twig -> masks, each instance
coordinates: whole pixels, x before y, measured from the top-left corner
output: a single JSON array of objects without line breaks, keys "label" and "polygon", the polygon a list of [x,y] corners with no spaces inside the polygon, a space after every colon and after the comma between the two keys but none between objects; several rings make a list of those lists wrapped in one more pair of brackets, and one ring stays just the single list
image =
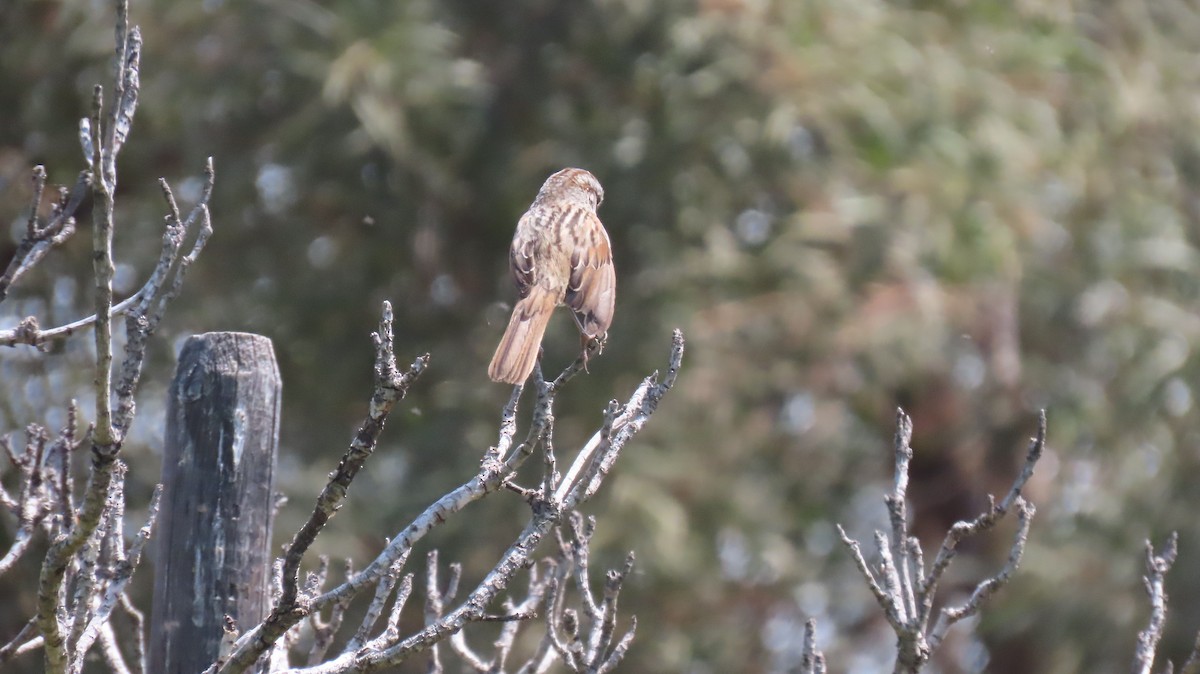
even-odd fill
[{"label": "twig", "polygon": [[[96,204],[93,210],[93,270],[95,282],[94,297],[94,315],[101,318],[95,324],[94,336],[96,359],[94,379],[95,413],[94,450],[115,455],[119,447],[112,421],[112,326],[110,318],[113,301],[112,283],[115,272],[113,257],[114,211],[114,197],[116,189],[115,157],[113,145],[110,140],[98,150],[92,169],[101,178],[93,183],[93,194]],[[97,129],[103,108],[103,90],[98,84],[94,90],[93,106]],[[124,36],[118,35],[118,55],[124,63]]]},{"label": "twig", "polygon": [[[427,508],[403,530],[395,536],[381,554],[361,571],[339,586],[315,599],[311,605],[310,610],[319,610],[330,603],[354,596],[363,588],[377,582],[392,564],[409,550],[430,531],[470,504],[500,489],[511,474],[521,467],[523,459],[531,454],[521,449],[511,449],[516,427],[516,416],[521,388],[515,387],[502,413],[498,444],[486,451],[479,473],[472,479],[443,496]],[[581,369],[577,359],[555,382],[565,382]],[[253,637],[253,630],[239,639],[239,646]],[[532,432],[528,443],[537,435]]]},{"label": "twig", "polygon": [[[113,256],[114,200],[117,189],[117,158],[129,131],[138,102],[141,37],[138,27],[129,25],[127,0],[118,0],[116,11],[116,51],[118,67],[114,83],[112,104],[106,110],[101,86],[94,88],[91,117],[80,124],[80,140],[91,171],[81,176],[80,183],[90,188],[95,205],[93,211],[94,339],[96,354],[93,383],[96,421],[90,432],[92,465],[82,504],[76,512],[67,458],[74,446],[75,410],[69,411],[69,427],[53,451],[58,452],[56,496],[61,513],[39,578],[36,624],[44,639],[45,670],[49,672],[79,671],[85,653],[96,638],[107,639],[107,620],[139,558],[149,530],[147,524],[126,557],[120,535],[124,501],[123,474],[118,455],[134,414],[133,398],[144,361],[147,337],[153,332],[180,284],[185,267],[196,259],[211,228],[206,207],[212,181],[211,160],[206,171],[210,188],[194,211],[195,244],[185,254],[179,246],[165,246],[158,265],[169,273],[152,275],[150,282],[130,300],[114,307],[112,283],[115,272]],[[47,331],[38,330],[35,318],[24,320],[15,333],[0,333],[0,342],[39,344],[50,338],[66,335],[81,327],[80,322]],[[125,353],[115,387],[113,378],[112,317],[119,310],[128,310]],[[71,215],[83,195],[63,195],[47,229],[59,228],[50,238],[66,237]],[[92,570],[97,549],[108,566]],[[32,218],[27,231],[37,233]],[[145,656],[139,651],[139,667]]]},{"label": "twig", "polygon": [[28,649],[22,650],[28,644],[34,640],[37,640],[37,647],[40,647],[40,636],[36,636],[36,620],[30,619],[14,637],[8,642],[0,646],[0,663],[4,663],[22,652],[27,652]]},{"label": "twig", "polygon": [[[1158,644],[1164,629],[1167,611],[1167,595],[1165,589],[1165,577],[1175,562],[1178,552],[1178,533],[1173,531],[1160,552],[1156,554],[1150,541],[1145,542],[1146,566],[1147,574],[1143,580],[1151,605],[1151,613],[1149,624],[1138,635],[1132,671],[1141,674],[1150,674],[1155,657]],[[1184,666],[1184,671],[1191,663],[1192,657]]]},{"label": "twig", "polygon": [[83,657],[92,644],[91,640],[86,644],[79,643],[84,629],[96,614],[99,602],[99,595],[104,592],[104,581],[99,563],[103,544],[113,526],[117,508],[123,513],[123,483],[127,470],[125,463],[118,460],[115,464],[100,522],[79,551],[69,577],[68,589],[74,584],[74,591],[66,607],[73,607],[73,620],[66,638],[68,662],[66,671],[76,674],[81,670]]},{"label": "twig", "polygon": [[[323,489],[309,518],[293,538],[286,551],[282,571],[282,593],[265,621],[238,639],[228,660],[217,670],[223,674],[243,671],[251,665],[285,633],[311,610],[318,610],[325,604],[299,600],[297,590],[299,566],[305,553],[343,501],[352,481],[374,451],[388,415],[395,403],[404,398],[409,388],[429,364],[428,354],[416,359],[405,373],[401,373],[397,367],[394,354],[393,317],[391,303],[384,301],[379,330],[372,336],[376,351],[375,368],[375,388],[366,418],[330,479]],[[340,598],[326,593],[330,602]],[[389,567],[394,558],[383,567]]]},{"label": "twig", "polygon": [[409,573],[402,578],[399,590],[397,590],[384,632],[365,647],[369,649],[377,649],[387,644],[393,643],[399,639],[399,617],[411,594],[413,587],[413,574]]},{"label": "twig", "polygon": [[1039,413],[1037,434],[1031,441],[1020,473],[1015,480],[1004,500],[997,506],[989,496],[989,507],[983,514],[970,521],[961,521],[954,524],[947,533],[930,569],[918,588],[918,599],[923,624],[928,618],[937,586],[942,576],[956,555],[958,543],[970,536],[977,535],[992,528],[1008,511],[1013,501],[1020,495],[1020,491],[1031,475],[1044,449],[1046,434],[1046,416],[1044,410]]},{"label": "twig", "polygon": [[[38,592],[38,626],[45,640],[45,669],[52,673],[64,672],[71,663],[58,615],[59,596],[69,563],[99,525],[112,481],[116,457],[121,445],[112,425],[111,390],[112,363],[111,334],[112,282],[115,271],[112,255],[113,223],[113,202],[116,189],[116,157],[118,149],[110,135],[91,147],[91,171],[95,178],[91,184],[95,205],[93,211],[93,269],[95,280],[94,299],[95,315],[102,318],[96,322],[95,337],[96,359],[94,385],[96,426],[93,431],[93,468],[77,526],[53,543],[43,563]],[[128,82],[136,88],[136,75],[131,79],[126,71],[138,69],[138,62],[127,62],[128,32],[128,5],[122,0],[117,5],[117,53],[120,66],[115,88],[121,93]],[[102,130],[103,100],[102,86],[94,87],[91,129]],[[115,106],[110,112],[107,128],[111,134],[117,114]],[[125,97],[118,92],[118,106]]]},{"label": "twig", "polygon": [[[78,661],[82,665],[82,659],[101,630],[109,624],[109,618],[113,610],[123,600],[128,603],[124,591],[140,562],[142,554],[149,540],[161,504],[162,486],[157,484],[149,505],[147,519],[136,535],[127,555],[120,551],[116,553],[111,575],[97,608],[80,637],[76,649]],[[123,506],[114,506],[119,512],[120,516],[114,516],[110,525],[119,536],[123,522]],[[123,479],[114,480],[114,500],[123,504],[123,489],[118,487],[123,484]]]},{"label": "twig", "polygon": [[[330,615],[327,621],[321,620],[320,611],[310,613],[309,618],[313,635],[313,641],[309,651],[308,664],[316,664],[323,660],[343,622],[345,613],[350,603],[348,599],[342,602],[334,603],[330,608]],[[306,590],[306,595],[311,598],[317,596],[317,590],[323,588],[328,568],[328,556],[321,555],[318,573],[319,581],[311,591]],[[344,576],[348,577],[353,574],[353,562],[348,558],[345,562],[345,571]],[[390,593],[391,584],[387,589]]]},{"label": "twig", "polygon": [[[181,219],[178,206],[165,179],[160,179],[160,185],[168,204],[169,211],[163,236],[163,250],[154,271],[140,289],[128,298],[110,307],[107,314],[110,319],[119,315],[127,315],[131,321],[126,330],[144,339],[156,328],[166,307],[178,292],[188,268],[199,256],[212,232],[211,218],[208,208],[215,182],[215,170],[210,156],[205,165],[205,184],[199,199],[186,218]],[[0,330],[0,346],[12,346],[24,344],[40,347],[51,341],[68,337],[83,329],[97,324],[97,313],[58,327],[42,329],[33,317],[26,318],[16,329]],[[118,393],[130,390],[136,385],[136,379],[125,374],[122,379],[128,382],[124,387],[118,384]],[[127,359],[126,370],[140,369],[139,359]],[[141,352],[141,342],[135,340],[132,353]],[[127,343],[126,352],[131,353],[131,347]]]},{"label": "twig", "polygon": [[[990,496],[988,509],[973,520],[956,522],[950,529],[930,568],[926,571],[923,553],[907,522],[907,491],[912,450],[910,444],[912,433],[911,419],[898,409],[893,449],[895,468],[893,491],[884,498],[889,513],[890,535],[880,531],[875,532],[875,541],[880,559],[878,575],[869,566],[858,542],[850,538],[839,524],[837,530],[868,587],[878,602],[897,637],[898,650],[895,672],[912,674],[919,671],[942,641],[947,631],[954,623],[979,612],[983,602],[1007,583],[1020,564],[1035,508],[1020,495],[1044,449],[1046,430],[1045,413],[1039,414],[1038,433],[1031,443],[1021,470],[1003,500],[998,504]],[[1018,528],[1005,565],[994,575],[978,583],[970,598],[961,606],[943,608],[936,626],[930,632],[928,623],[938,582],[955,557],[958,544],[966,537],[980,534],[992,528],[1013,508],[1017,510]],[[804,671],[816,671],[818,657],[813,653]],[[820,671],[824,671],[824,660],[820,657]]]},{"label": "twig", "polygon": [[967,601],[963,605],[956,607],[943,607],[938,622],[929,636],[930,649],[937,649],[950,626],[963,619],[977,614],[985,601],[1007,583],[1016,570],[1022,558],[1032,518],[1036,511],[1035,507],[1019,496],[1015,501],[1018,517],[1018,528],[1013,541],[1006,564],[997,574],[980,582],[976,587]]},{"label": "twig", "polygon": [[115,633],[110,623],[106,623],[100,628],[99,639],[104,660],[112,674],[132,674],[132,673],[118,647]]},{"label": "twig", "polygon": [[35,266],[51,248],[65,242],[75,231],[74,214],[90,189],[91,173],[86,171],[81,173],[74,187],[69,191],[61,191],[50,218],[45,225],[38,225],[38,213],[44,192],[46,177],[45,167],[38,165],[33,170],[34,191],[25,233],[6,269],[0,277],[0,303],[5,300],[9,291],[22,275]]},{"label": "twig", "polygon": [[573,511],[567,519],[572,535],[569,543],[565,543],[561,531],[563,527],[558,528],[559,547],[562,552],[562,557],[571,562],[563,568],[574,569],[574,577],[582,603],[582,607],[587,614],[594,617],[601,617],[602,611],[591,590],[589,581],[590,543],[597,524],[593,517],[585,517],[577,511]]},{"label": "twig", "polygon": [[[566,599],[567,593],[566,580],[570,576],[572,565],[575,561],[571,556],[567,547],[559,546],[563,553],[557,564],[549,586],[550,596],[547,620],[547,634],[545,642],[549,644],[570,670],[577,671],[584,666],[584,646],[579,637],[579,625],[578,614],[572,609],[566,608]],[[581,592],[590,590],[581,588]]]},{"label": "twig", "polygon": [[[425,558],[425,625],[432,625],[442,617],[443,608],[442,591],[438,587],[438,550],[432,550]],[[430,662],[425,669],[426,674],[442,674],[442,656],[438,648],[438,644],[434,643],[430,648]]]},{"label": "twig", "polygon": [[[445,602],[452,601],[458,590],[458,585],[461,579],[461,566],[456,564],[450,565],[450,577],[444,590],[439,585],[438,561],[439,557],[437,550],[428,552],[426,568],[426,590],[425,621],[426,625],[434,624],[442,617]],[[430,674],[441,674],[442,668],[438,644],[434,643],[429,650],[430,661],[426,671]]]},{"label": "twig", "polygon": [[[354,636],[347,644],[343,652],[352,652],[358,650],[367,640],[383,610],[399,578],[399,574],[407,560],[407,550],[406,553],[389,566],[388,573],[381,577],[377,585],[375,594]],[[340,601],[348,603],[350,598],[346,598]],[[313,662],[309,664],[319,664],[319,662]]]},{"label": "twig", "polygon": [[[92,315],[73,322],[52,328],[41,329],[37,320],[33,317],[26,318],[15,328],[0,331],[0,346],[30,345],[40,348],[49,342],[59,339],[70,337],[80,330],[96,324],[96,316]],[[113,306],[109,314],[110,318],[124,314],[140,300],[140,296],[140,291]]]},{"label": "twig", "polygon": [[505,623],[500,635],[495,643],[495,654],[487,671],[504,671],[504,667],[513,647],[517,635],[522,622],[536,617],[536,611],[543,601],[548,587],[548,579],[543,579],[538,572],[538,567],[534,565],[529,568],[530,574],[527,595],[520,605],[513,606],[510,601],[506,606],[506,613],[515,619]]},{"label": "twig", "polygon": [[685,349],[685,342],[681,330],[674,330],[672,338],[672,348],[667,371],[661,382],[657,382],[658,372],[647,377],[623,406],[610,404],[606,411],[606,425],[593,436],[579,453],[555,493],[554,500],[565,510],[572,510],[593,496],[599,484],[607,474],[625,443],[636,434],[655,411],[660,400],[674,385]]},{"label": "twig", "polygon": [[145,618],[143,613],[135,607],[126,593],[120,593],[119,604],[122,609],[131,620],[134,637],[133,645],[134,651],[134,674],[144,674],[148,671],[146,659],[145,636]]},{"label": "twig", "polygon": [[883,589],[875,578],[861,550],[860,544],[855,540],[850,538],[841,525],[837,524],[837,529],[843,544],[847,546],[857,567],[867,584],[871,592],[884,611],[889,623],[894,627],[901,624],[899,613],[894,602],[894,598]]},{"label": "twig", "polygon": [[911,420],[902,410],[897,410],[896,430],[893,444],[895,468],[893,493],[885,498],[891,526],[891,537],[882,545],[891,544],[892,561],[896,564],[895,573],[888,576],[888,581],[894,585],[893,596],[899,596],[902,600],[896,608],[902,621],[907,621],[908,617],[917,615],[915,588],[917,584],[911,574],[907,513],[906,505],[910,463],[913,453],[910,444],[913,430]]},{"label": "twig", "polygon": [[[573,511],[569,521],[570,541],[566,535],[567,525],[560,525],[556,532],[560,554],[551,564],[552,573],[547,577],[547,632],[534,655],[519,671],[525,673],[545,671],[551,653],[557,654],[568,668],[576,672],[609,672],[623,659],[636,633],[636,616],[631,617],[629,628],[614,645],[618,598],[624,581],[632,571],[635,556],[629,552],[622,569],[607,572],[602,601],[595,602],[587,572],[588,546],[595,524]],[[581,602],[582,613],[566,607],[566,584],[568,579],[574,579]]]},{"label": "twig", "polygon": [[623,656],[636,630],[636,617],[632,617],[632,624],[629,630],[618,643],[616,647],[611,647],[615,629],[619,595],[625,579],[632,571],[635,559],[634,553],[630,552],[627,556],[623,568],[619,570],[610,570],[607,575],[603,604],[588,643],[591,657],[590,670],[598,672],[611,671]]},{"label": "twig", "polygon": [[802,646],[800,674],[816,674],[824,672],[824,656],[816,647],[816,640],[815,636],[816,626],[815,619],[806,620]]},{"label": "twig", "polygon": [[[178,211],[173,199],[167,201],[172,213],[164,230],[162,248],[155,270],[139,295],[138,305],[125,317],[126,335],[125,355],[116,384],[117,405],[114,414],[114,428],[122,438],[132,423],[134,415],[134,397],[140,378],[145,356],[147,339],[155,332],[170,302],[177,296],[188,269],[203,250],[212,231],[208,202],[211,197],[215,179],[215,172],[211,156],[205,164],[205,185],[200,199],[185,222],[178,224]],[[191,247],[185,251],[186,241],[191,241]]]},{"label": "twig", "polygon": [[[509,472],[514,472],[543,442],[553,431],[553,406],[557,392],[561,387],[545,381],[539,361],[535,366],[531,381],[537,393],[531,422],[525,440],[510,453],[498,455],[504,459],[505,467]],[[574,363],[559,377],[564,383],[571,378],[565,376],[573,369]],[[513,396],[518,396],[522,387],[518,386],[514,388]]]},{"label": "twig", "polygon": [[[434,645],[450,637],[470,622],[528,619],[529,615],[508,613],[497,616],[486,610],[501,594],[516,573],[532,564],[532,554],[544,536],[560,522],[565,512],[555,497],[531,499],[531,518],[514,542],[478,585],[455,607],[418,632],[407,637],[394,639],[377,638],[354,652],[348,652],[323,664],[297,671],[306,674],[329,674],[352,671],[373,671],[396,664],[418,654],[430,652]],[[377,558],[362,572],[312,603],[311,610],[377,581],[380,567],[384,568],[429,531],[466,505],[502,487],[523,459],[505,460],[530,455],[520,447],[504,453],[501,446],[510,446],[513,428],[510,421],[515,412],[519,389],[515,389],[502,416],[499,446],[485,452],[480,472],[475,478],[440,499],[397,535]],[[676,331],[668,376],[658,385],[649,377],[623,408],[623,425],[602,450],[601,458],[612,459],[642,426],[661,398],[674,382],[683,351],[683,336]],[[633,635],[631,630],[614,648],[602,638],[595,640],[607,649],[599,663],[614,662],[624,654]],[[543,406],[543,418],[549,418],[552,411],[544,401],[553,397],[558,382],[566,381],[572,374],[574,363],[552,384],[542,387],[544,394],[537,405]],[[590,483],[579,479],[566,493],[568,502],[579,502]],[[589,479],[593,489],[604,475],[594,470],[585,475],[580,467],[575,473]],[[535,444],[540,432],[531,430],[526,446]],[[589,458],[580,453],[575,461],[582,464]]]},{"label": "twig", "polygon": [[39,635],[16,647],[12,654],[15,657],[36,651],[40,649],[44,648],[44,638]]}]

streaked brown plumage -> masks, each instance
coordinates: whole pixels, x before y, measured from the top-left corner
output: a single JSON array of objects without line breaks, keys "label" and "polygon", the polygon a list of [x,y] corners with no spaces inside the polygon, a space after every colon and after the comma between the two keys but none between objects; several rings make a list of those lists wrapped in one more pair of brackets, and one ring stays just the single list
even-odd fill
[{"label": "streaked brown plumage", "polygon": [[616,281],[609,238],[595,211],[603,199],[603,188],[589,171],[568,167],[555,173],[545,181],[533,203],[519,221],[510,251],[510,266],[520,297],[489,367],[489,376],[493,381],[522,384],[532,371],[549,318],[559,304],[571,307],[585,350],[591,339],[603,339],[611,324],[614,310]]}]

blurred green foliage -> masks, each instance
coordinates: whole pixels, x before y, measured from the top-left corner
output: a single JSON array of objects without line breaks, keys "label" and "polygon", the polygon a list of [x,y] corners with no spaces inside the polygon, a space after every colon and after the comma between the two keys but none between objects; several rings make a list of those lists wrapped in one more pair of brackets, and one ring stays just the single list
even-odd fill
[{"label": "blurred green foliage", "polygon": [[[624,395],[667,355],[670,327],[681,326],[691,341],[678,388],[622,460],[598,503],[597,561],[615,563],[631,548],[640,562],[622,602],[640,623],[624,672],[783,672],[795,665],[803,620],[815,616],[834,671],[888,671],[894,641],[833,532],[836,521],[861,538],[883,523],[894,407],[910,410],[916,426],[913,495],[918,529],[927,544],[1008,486],[1040,408],[1048,408],[1051,449],[1029,489],[1038,511],[1022,571],[971,630],[954,631],[939,660],[940,672],[1124,672],[1148,609],[1139,582],[1142,540],[1181,530],[1181,562],[1167,589],[1180,600],[1199,594],[1200,526],[1193,515],[1200,444],[1195,382],[1200,380],[1200,68],[1196,68],[1200,7],[1192,0],[902,2],[685,0],[318,2],[282,0],[135,1],[145,40],[141,106],[121,163],[118,243],[129,293],[152,264],[162,212],[154,179],[165,175],[185,199],[210,154],[218,167],[214,236],[157,338],[129,457],[135,497],[157,480],[163,392],[180,339],[198,331],[247,329],[274,339],[284,375],[282,486],[291,497],[275,533],[287,540],[363,412],[371,381],[369,339],[382,298],[396,303],[398,354],[432,353],[434,360],[319,550],[364,559],[422,506],[466,477],[491,441],[506,389],[486,381],[486,364],[512,301],[505,250],[517,219],[548,172],[572,164],[593,170],[607,189],[601,215],[612,235],[619,277],[618,310],[607,353],[561,397],[559,448],[589,436],[607,399]],[[110,67],[111,7],[81,0],[15,0],[0,9],[0,213],[14,233],[0,242],[6,260],[27,214],[30,166],[45,162],[54,181],[69,184],[81,166],[74,128]],[[1,353],[3,431],[54,418],[82,384],[66,374],[88,358],[86,340],[38,358],[25,351]],[[2,307],[5,327],[29,312],[64,320],[86,311],[87,225]],[[520,499],[499,497],[430,541],[478,574],[519,525]],[[1003,532],[969,547],[946,591],[957,598],[1004,559],[1009,537]],[[33,600],[19,579],[0,580],[0,637],[14,633]],[[1163,653],[1178,658],[1200,624],[1196,602],[1175,601]],[[564,316],[546,338],[549,363],[566,363],[577,343]]]}]

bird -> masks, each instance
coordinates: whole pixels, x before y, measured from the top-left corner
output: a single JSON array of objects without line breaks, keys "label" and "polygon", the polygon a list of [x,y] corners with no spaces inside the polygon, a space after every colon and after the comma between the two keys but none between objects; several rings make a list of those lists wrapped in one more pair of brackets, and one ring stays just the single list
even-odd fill
[{"label": "bird", "polygon": [[580,332],[585,368],[589,344],[594,340],[605,341],[614,314],[616,290],[616,278],[609,237],[596,212],[605,194],[597,178],[586,169],[566,168],[554,173],[547,178],[529,208],[519,220],[510,249],[510,267],[519,295],[506,329],[489,366],[488,374],[493,381],[522,385],[534,368],[549,319],[558,305],[566,304],[570,309]]}]

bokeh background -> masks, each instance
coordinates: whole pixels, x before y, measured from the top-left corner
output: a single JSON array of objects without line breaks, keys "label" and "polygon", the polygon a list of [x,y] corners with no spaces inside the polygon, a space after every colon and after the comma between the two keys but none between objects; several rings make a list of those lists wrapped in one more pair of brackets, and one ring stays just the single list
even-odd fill
[{"label": "bokeh background", "polygon": [[[680,382],[588,510],[600,519],[594,554],[597,570],[636,549],[639,564],[621,602],[640,624],[623,672],[784,672],[796,666],[803,620],[815,616],[832,671],[889,672],[894,639],[836,537],[835,522],[865,541],[882,524],[896,406],[915,418],[912,498],[917,531],[928,545],[1011,482],[1041,407],[1049,412],[1049,451],[1028,491],[1038,510],[1022,570],[975,623],[955,630],[931,672],[1125,672],[1149,610],[1141,584],[1143,540],[1181,531],[1181,559],[1167,585],[1174,601],[1162,653],[1180,659],[1200,625],[1197,380],[1200,375],[1200,5],[1194,0],[959,1],[573,0],[483,1],[135,0],[132,12],[145,37],[141,105],[119,167],[118,289],[132,293],[153,264],[163,211],[155,180],[167,176],[185,202],[196,194],[205,156],[216,160],[215,234],[155,339],[128,457],[135,513],[159,476],[164,392],[182,338],[210,330],[250,330],[273,338],[285,381],[280,488],[290,496],[274,534],[285,543],[348,441],[370,395],[371,332],[383,298],[397,305],[397,351],[405,359],[431,351],[433,364],[389,425],[382,445],[317,550],[366,561],[422,507],[475,472],[509,390],[486,380],[486,367],[513,298],[505,252],[516,221],[550,171],[574,164],[594,171],[608,192],[600,213],[612,236],[619,277],[619,302],[607,352],[560,399],[558,446],[565,450],[590,435],[608,398],[626,396],[644,374],[665,364],[672,327],[682,327],[690,342]],[[74,130],[96,83],[110,80],[112,31],[110,3],[79,0],[12,0],[0,4],[0,220],[0,261],[11,255],[28,212],[30,166],[45,162],[53,182],[69,185],[83,165]],[[86,398],[87,337],[40,354],[27,349],[0,352],[0,432],[18,431],[31,421],[62,422],[66,401]],[[47,324],[85,314],[89,226],[42,264],[0,309],[4,328],[33,312]],[[476,579],[520,527],[523,507],[516,495],[497,496],[429,538]],[[955,601],[1004,561],[1012,527],[970,543],[945,590]],[[31,563],[0,582],[0,638],[9,638],[32,611]],[[578,343],[564,314],[547,337],[547,359],[565,364]],[[136,592],[148,608],[149,563]]]}]

